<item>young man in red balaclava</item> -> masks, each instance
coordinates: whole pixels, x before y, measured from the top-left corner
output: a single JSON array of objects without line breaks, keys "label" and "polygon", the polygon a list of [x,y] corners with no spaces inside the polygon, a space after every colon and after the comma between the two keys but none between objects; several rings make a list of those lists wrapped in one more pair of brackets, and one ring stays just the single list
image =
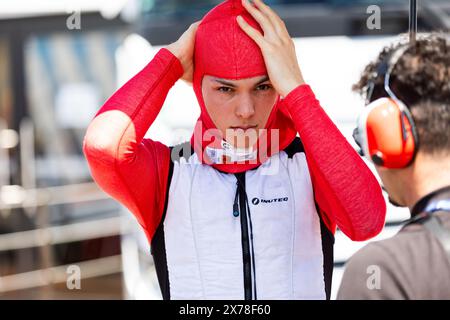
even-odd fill
[{"label": "young man in red balaclava", "polygon": [[[303,80],[297,60],[293,43],[281,19],[268,6],[257,0],[252,4],[240,0],[224,2],[215,7],[198,23],[193,24],[176,42],[160,50],[148,65],[115,93],[99,111],[88,128],[84,143],[84,150],[94,178],[100,187],[123,204],[134,214],[144,230],[150,243],[163,299],[325,299],[330,297],[333,260],[334,233],[337,226],[353,240],[365,240],[378,234],[384,225],[386,207],[379,185],[373,175],[322,109],[309,86]],[[192,82],[201,110],[191,141],[178,146],[170,147],[143,137],[158,114],[171,87],[180,78]]]}]

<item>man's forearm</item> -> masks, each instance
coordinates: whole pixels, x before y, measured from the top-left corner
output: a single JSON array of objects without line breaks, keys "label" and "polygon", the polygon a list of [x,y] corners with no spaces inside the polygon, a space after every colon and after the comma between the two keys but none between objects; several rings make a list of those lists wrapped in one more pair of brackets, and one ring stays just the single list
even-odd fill
[{"label": "man's forearm", "polygon": [[364,240],[372,237],[380,232],[384,224],[386,205],[379,184],[370,170],[327,115],[320,105],[310,87],[304,84],[297,87],[287,95],[283,102],[291,115],[296,128],[299,133],[303,143],[314,186],[316,200],[330,221],[335,221],[339,228],[348,236],[354,240]]}]

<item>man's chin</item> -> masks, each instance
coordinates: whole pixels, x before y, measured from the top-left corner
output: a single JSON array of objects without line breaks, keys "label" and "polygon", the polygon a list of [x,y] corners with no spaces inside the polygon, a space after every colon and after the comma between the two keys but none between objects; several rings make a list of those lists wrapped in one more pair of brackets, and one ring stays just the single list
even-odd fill
[{"label": "man's chin", "polygon": [[403,205],[399,203],[394,200],[393,200],[389,195],[388,200],[393,206],[398,207],[406,207],[406,205]]},{"label": "man's chin", "polygon": [[392,198],[391,197],[387,189],[382,185],[382,187],[381,185],[382,190],[386,192],[388,196],[388,200],[393,206],[398,207],[406,207],[406,205],[403,205],[396,201]]}]

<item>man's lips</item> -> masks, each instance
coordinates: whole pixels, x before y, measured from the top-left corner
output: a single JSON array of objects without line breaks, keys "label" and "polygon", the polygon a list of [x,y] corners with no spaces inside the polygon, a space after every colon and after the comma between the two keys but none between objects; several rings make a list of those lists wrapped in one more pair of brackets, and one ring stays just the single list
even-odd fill
[{"label": "man's lips", "polygon": [[256,125],[252,125],[254,126],[242,126],[230,127],[231,129],[236,130],[240,129],[244,131],[245,131],[249,129],[254,129],[258,126]]}]

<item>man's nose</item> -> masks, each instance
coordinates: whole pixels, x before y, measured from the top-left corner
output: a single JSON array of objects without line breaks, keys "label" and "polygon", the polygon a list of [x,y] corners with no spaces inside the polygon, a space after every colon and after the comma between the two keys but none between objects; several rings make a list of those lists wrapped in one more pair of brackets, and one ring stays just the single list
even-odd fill
[{"label": "man's nose", "polygon": [[254,103],[252,99],[249,95],[244,95],[239,100],[235,111],[237,116],[245,119],[248,118],[252,117],[255,113]]}]

